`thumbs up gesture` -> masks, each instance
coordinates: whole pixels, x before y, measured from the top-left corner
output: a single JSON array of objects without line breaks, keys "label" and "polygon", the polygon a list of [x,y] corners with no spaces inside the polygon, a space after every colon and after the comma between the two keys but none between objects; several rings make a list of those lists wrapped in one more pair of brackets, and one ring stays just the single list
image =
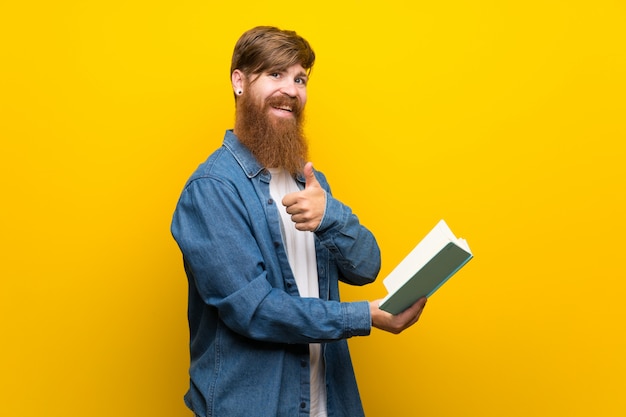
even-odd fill
[{"label": "thumbs up gesture", "polygon": [[326,193],[317,180],[313,171],[313,164],[309,161],[305,166],[303,172],[306,181],[304,190],[288,194],[283,198],[282,203],[286,208],[287,213],[290,214],[297,230],[306,231],[315,231],[321,222],[325,211],[326,203]]}]

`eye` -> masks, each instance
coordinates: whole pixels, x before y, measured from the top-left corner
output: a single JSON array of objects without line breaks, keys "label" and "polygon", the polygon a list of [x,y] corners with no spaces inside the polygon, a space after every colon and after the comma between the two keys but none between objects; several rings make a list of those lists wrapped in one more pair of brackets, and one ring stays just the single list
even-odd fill
[{"label": "eye", "polygon": [[272,72],[268,74],[270,77],[274,78],[278,78],[280,77],[280,73],[276,72]]},{"label": "eye", "polygon": [[297,84],[306,85],[307,83],[307,79],[303,77],[297,77],[295,80],[295,81]]}]

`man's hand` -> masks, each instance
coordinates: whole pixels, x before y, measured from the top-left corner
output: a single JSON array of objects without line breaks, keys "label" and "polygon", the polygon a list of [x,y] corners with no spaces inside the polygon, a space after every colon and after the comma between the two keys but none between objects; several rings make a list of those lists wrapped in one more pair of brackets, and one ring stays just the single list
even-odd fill
[{"label": "man's hand", "polygon": [[306,181],[304,190],[288,194],[283,198],[282,203],[286,208],[287,213],[291,215],[291,219],[295,224],[296,229],[303,231],[315,231],[321,222],[325,211],[326,201],[326,193],[320,185],[315,176],[312,163],[308,162],[305,166],[303,171]]},{"label": "man's hand", "polygon": [[428,300],[424,297],[417,301],[411,306],[402,312],[396,315],[393,315],[379,308],[379,304],[381,300],[377,300],[370,302],[370,306],[372,321],[372,326],[394,334],[398,334],[414,324],[418,321],[427,301]]}]

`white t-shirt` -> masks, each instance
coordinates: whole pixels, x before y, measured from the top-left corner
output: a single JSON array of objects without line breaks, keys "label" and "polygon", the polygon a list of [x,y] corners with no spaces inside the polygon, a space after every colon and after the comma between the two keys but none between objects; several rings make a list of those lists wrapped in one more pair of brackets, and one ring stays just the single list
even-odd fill
[{"label": "white t-shirt", "polygon": [[[283,237],[290,266],[294,274],[300,297],[312,297],[319,298],[319,290],[316,259],[314,237],[311,232],[297,230],[286,209],[281,203],[284,196],[289,193],[300,191],[294,178],[286,171],[282,169],[269,169],[272,176],[270,183],[270,193],[278,207],[283,227]],[[309,345],[311,370],[311,417],[327,417],[326,400],[325,371],[320,344],[314,343]]]}]

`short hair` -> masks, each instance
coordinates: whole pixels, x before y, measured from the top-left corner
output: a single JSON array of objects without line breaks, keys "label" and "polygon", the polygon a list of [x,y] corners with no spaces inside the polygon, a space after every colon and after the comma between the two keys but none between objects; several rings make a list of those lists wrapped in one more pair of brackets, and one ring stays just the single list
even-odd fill
[{"label": "short hair", "polygon": [[258,74],[270,70],[279,68],[284,69],[299,63],[308,73],[312,69],[315,59],[315,54],[309,43],[294,31],[284,30],[270,26],[258,26],[247,31],[240,37],[235,46],[232,58],[230,75],[237,69],[247,75]]}]

